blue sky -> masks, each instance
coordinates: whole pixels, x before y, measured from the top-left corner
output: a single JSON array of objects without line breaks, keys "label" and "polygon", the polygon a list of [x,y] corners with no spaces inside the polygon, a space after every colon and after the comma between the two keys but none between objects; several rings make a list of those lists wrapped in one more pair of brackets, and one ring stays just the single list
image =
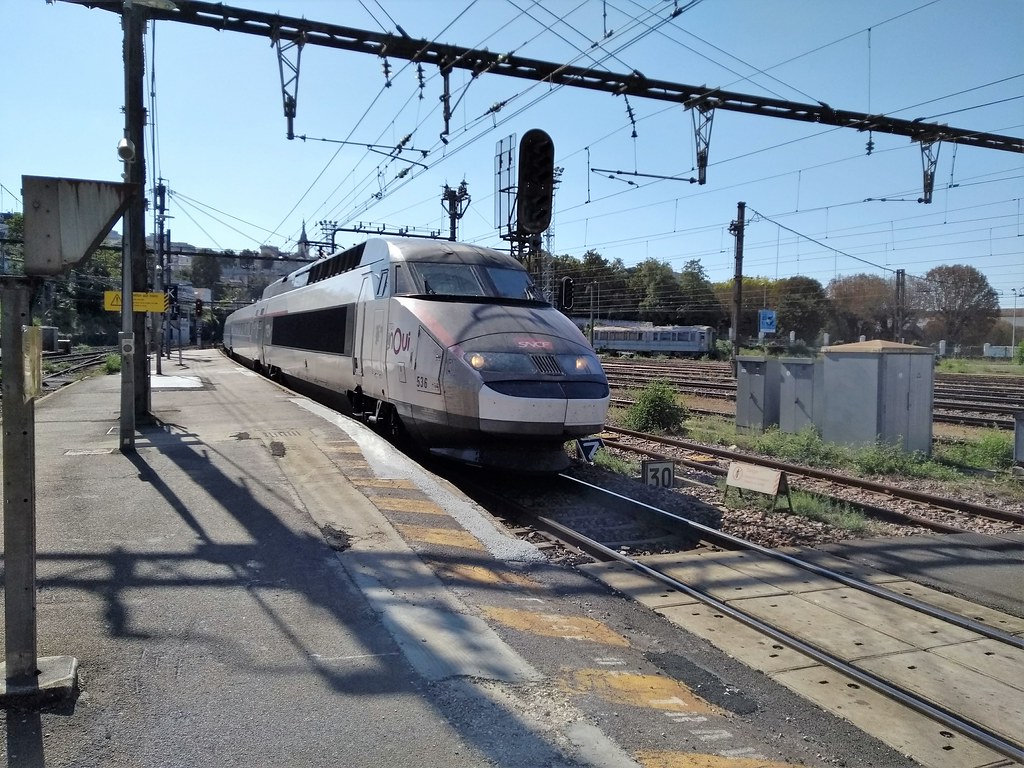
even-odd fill
[{"label": "blue sky", "polygon": [[[670,103],[630,98],[633,124],[623,97],[496,76],[451,75],[454,107],[447,146],[442,144],[441,77],[425,66],[422,91],[415,66],[391,60],[391,87],[386,89],[380,58],[306,45],[301,60],[295,133],[309,139],[287,141],[276,53],[267,39],[161,21],[147,38],[147,91],[155,92],[154,138],[147,138],[148,169],[167,179],[173,240],[236,251],[266,243],[291,250],[303,224],[315,240],[322,220],[448,231],[441,188],[466,181],[472,200],[459,227],[459,239],[503,248],[494,226],[494,158],[497,142],[537,127],[552,135],[562,179],[556,194],[551,249],[579,257],[590,248],[630,266],[651,256],[678,268],[698,258],[713,281],[731,278],[734,240],[727,230],[739,200],[747,202],[745,275],[773,278],[804,274],[821,282],[862,271],[888,277],[895,268],[917,276],[940,264],[970,264],[984,273],[1009,309],[1014,288],[1024,291],[1024,155],[942,143],[932,205],[921,205],[921,150],[907,138],[876,133],[870,157],[865,133],[719,110],[715,116],[706,186],[603,171],[689,176],[696,172],[691,114]],[[237,0],[233,5],[376,31],[401,28],[412,37],[623,73],[635,69],[652,78],[907,118],[1014,136],[1024,136],[1024,3],[1019,0],[772,0],[544,0]],[[118,15],[62,2],[0,0],[0,25],[4,30],[5,96],[0,131],[0,210],[19,210],[22,174],[118,180],[122,171],[114,149],[123,129],[122,35]],[[394,147],[407,133],[413,136],[397,161],[366,149],[366,144]],[[338,245],[354,243],[360,236],[339,232]],[[675,5],[688,10],[670,20]]]}]

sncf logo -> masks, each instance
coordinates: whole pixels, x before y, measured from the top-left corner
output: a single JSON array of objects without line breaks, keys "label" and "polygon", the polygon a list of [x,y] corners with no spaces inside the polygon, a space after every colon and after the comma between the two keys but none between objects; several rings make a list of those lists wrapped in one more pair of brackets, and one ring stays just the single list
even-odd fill
[{"label": "sncf logo", "polygon": [[513,343],[520,349],[529,350],[552,350],[554,345],[551,341],[539,339],[515,339]]}]

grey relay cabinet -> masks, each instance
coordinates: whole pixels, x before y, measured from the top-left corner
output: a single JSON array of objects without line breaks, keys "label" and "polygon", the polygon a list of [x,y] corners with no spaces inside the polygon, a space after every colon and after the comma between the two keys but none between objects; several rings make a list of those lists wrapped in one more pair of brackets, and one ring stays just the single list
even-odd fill
[{"label": "grey relay cabinet", "polygon": [[779,361],[775,358],[737,356],[737,370],[736,429],[740,432],[762,431],[779,424]]},{"label": "grey relay cabinet", "polygon": [[873,444],[879,439],[909,452],[930,453],[932,440],[932,417],[934,390],[934,355],[931,349],[884,341],[868,341],[824,348],[823,383],[824,398],[820,431],[824,441],[858,445]]},{"label": "grey relay cabinet", "polygon": [[779,423],[780,432],[797,433],[809,425],[815,426],[821,423],[823,394],[822,393],[823,361],[806,358],[779,358],[780,370]]}]

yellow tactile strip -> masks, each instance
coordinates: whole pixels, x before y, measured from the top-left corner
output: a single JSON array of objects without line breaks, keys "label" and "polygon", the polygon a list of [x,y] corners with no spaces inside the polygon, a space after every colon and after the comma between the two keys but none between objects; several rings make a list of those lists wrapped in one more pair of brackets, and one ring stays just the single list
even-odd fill
[{"label": "yellow tactile strip", "polygon": [[393,523],[396,529],[402,537],[408,541],[417,543],[457,547],[471,550],[482,551],[486,549],[478,539],[462,529],[438,528],[398,523]]},{"label": "yellow tactile strip", "polygon": [[[410,479],[377,478],[373,473],[355,441],[343,439],[339,440],[317,440],[318,447],[349,480],[391,523],[403,538],[414,544],[449,546],[477,551],[486,549],[479,540],[456,524],[441,507],[418,488]],[[419,518],[424,516],[432,518],[429,524]]]},{"label": "yellow tactile strip", "polygon": [[592,642],[614,646],[629,647],[629,641],[600,622],[589,618],[504,608],[492,606],[486,606],[481,609],[487,617],[506,626],[544,636]]},{"label": "yellow tactile strip", "polygon": [[702,699],[678,681],[662,676],[601,669],[581,669],[572,671],[558,683],[565,692],[573,694],[592,694],[615,704],[624,704],[661,711],[701,715],[724,715],[722,711]]},{"label": "yellow tactile strip", "polygon": [[428,498],[421,495],[415,498],[411,498],[380,493],[367,496],[382,512],[406,512],[430,515],[446,515],[445,510]]},{"label": "yellow tactile strip", "polygon": [[708,754],[686,753],[646,750],[636,753],[637,761],[645,768],[793,768],[795,764],[770,761],[758,758],[740,758]]},{"label": "yellow tactile strip", "polygon": [[486,566],[424,558],[432,570],[445,582],[458,585],[481,585],[491,587],[498,586],[513,590],[527,590],[531,592],[541,592],[547,589],[544,585],[520,574],[502,568],[500,563],[490,563]]}]

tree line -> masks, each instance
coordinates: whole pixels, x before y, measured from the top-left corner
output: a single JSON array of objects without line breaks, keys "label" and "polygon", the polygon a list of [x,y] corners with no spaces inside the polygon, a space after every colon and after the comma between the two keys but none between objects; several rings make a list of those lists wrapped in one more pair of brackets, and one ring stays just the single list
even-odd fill
[{"label": "tree line", "polygon": [[[803,275],[779,279],[744,276],[738,326],[740,339],[758,338],[759,309],[770,309],[776,312],[777,337],[788,338],[791,331],[803,343],[814,346],[828,332],[831,343],[855,341],[862,337],[928,344],[944,339],[949,343],[970,346],[992,343],[1009,344],[1011,335],[1010,324],[999,319],[999,297],[982,273],[970,265],[945,265],[931,269],[924,276],[907,276],[902,290],[898,290],[895,274],[888,278],[866,273],[833,278],[827,285]],[[650,258],[627,268],[620,259],[608,260],[592,249],[579,258],[567,255],[551,257],[553,281],[569,276],[574,282],[574,315],[585,316],[592,312],[596,322],[644,321],[659,325],[708,325],[726,337],[732,324],[734,281],[711,282],[699,259],[688,260],[679,272],[668,263]]]},{"label": "tree line", "polygon": [[[950,345],[1010,344],[1010,324],[999,320],[999,297],[983,274],[970,265],[944,265],[932,269],[922,276],[907,276],[903,290],[898,292],[895,278],[863,273],[835,278],[826,285],[804,275],[784,278],[744,277],[738,327],[740,340],[758,338],[758,311],[764,308],[776,311],[776,338],[787,339],[791,331],[804,344],[816,346],[827,332],[831,343],[856,341],[861,337],[929,344],[944,338]],[[666,262],[650,258],[628,268],[620,259],[608,260],[590,249],[581,258],[555,254],[548,259],[553,284],[568,276],[574,281],[574,307],[568,312],[601,323],[644,321],[659,325],[707,325],[725,339],[732,324],[734,281],[711,282],[699,259],[688,260],[679,271]],[[115,343],[120,325],[119,314],[103,310],[103,291],[120,290],[121,248],[102,248],[66,276],[44,282],[33,305],[38,321],[57,326],[83,344]],[[192,257],[190,268],[177,271],[170,279],[211,289],[213,301],[205,320],[217,321],[234,309],[259,298],[264,287],[277,278],[259,269],[259,255],[251,251],[215,253],[201,250]],[[4,272],[16,271],[22,246],[5,244],[3,248]],[[19,242],[24,232],[20,213],[7,218],[8,241]],[[231,266],[238,268],[232,281],[222,280],[222,272]]]}]

